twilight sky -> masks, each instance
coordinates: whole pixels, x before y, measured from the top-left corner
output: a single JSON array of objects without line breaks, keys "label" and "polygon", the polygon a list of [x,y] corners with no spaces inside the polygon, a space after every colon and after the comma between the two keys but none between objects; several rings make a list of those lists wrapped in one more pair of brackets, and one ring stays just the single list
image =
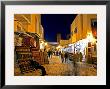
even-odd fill
[{"label": "twilight sky", "polygon": [[70,28],[71,24],[76,16],[75,14],[42,14],[41,17],[41,23],[44,29],[44,39],[49,42],[55,42],[57,40],[56,35],[57,37],[57,33],[61,33],[61,35],[62,39],[66,39],[66,35],[69,34],[70,34]]}]

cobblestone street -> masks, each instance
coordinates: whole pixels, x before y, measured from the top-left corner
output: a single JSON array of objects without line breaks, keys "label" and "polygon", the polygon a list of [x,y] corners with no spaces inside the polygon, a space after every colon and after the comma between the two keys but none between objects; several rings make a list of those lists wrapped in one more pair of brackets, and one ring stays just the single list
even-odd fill
[{"label": "cobblestone street", "polygon": [[[97,69],[93,67],[93,65],[92,64],[88,64],[80,62],[77,62],[76,65],[77,65],[75,68],[72,61],[68,60],[67,61],[62,63],[62,61],[60,57],[58,56],[51,56],[53,57],[49,58],[49,64],[45,64],[41,66],[44,66],[45,69],[47,74],[46,76],[96,76],[97,74]],[[37,70],[33,72],[22,74],[21,75],[19,67],[15,67],[15,75],[18,76],[39,76],[40,75],[38,71],[40,70]]]},{"label": "cobblestone street", "polygon": [[97,74],[97,70],[95,68],[94,69],[92,65],[83,63],[81,62],[77,62],[77,68],[74,68],[74,66],[72,62],[73,61],[68,60],[66,63],[62,63],[61,58],[60,60],[59,56],[51,56],[53,57],[49,59],[49,64],[45,65],[43,65],[45,68],[48,75],[46,76],[96,76]]},{"label": "cobblestone street", "polygon": [[70,76],[74,75],[74,71],[72,62],[68,60],[66,63],[62,63],[61,58],[60,60],[59,56],[51,56],[53,57],[49,59],[49,64],[43,65],[45,68],[48,75],[46,76]]},{"label": "cobblestone street", "polygon": [[80,62],[77,62],[77,76],[97,76],[97,69],[93,67],[93,64],[89,64]]}]

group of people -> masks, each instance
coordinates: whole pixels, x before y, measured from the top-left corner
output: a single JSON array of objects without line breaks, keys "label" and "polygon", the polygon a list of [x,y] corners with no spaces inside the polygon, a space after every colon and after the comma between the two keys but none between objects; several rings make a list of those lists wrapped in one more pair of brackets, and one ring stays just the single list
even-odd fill
[{"label": "group of people", "polygon": [[68,52],[62,52],[61,55],[62,63],[64,63],[68,62],[69,58],[69,56]]},{"label": "group of people", "polygon": [[61,52],[61,56],[62,62],[63,63],[69,62],[67,61],[70,60],[74,62],[82,62],[83,56],[81,52],[77,53],[79,52],[75,53],[72,53],[64,52],[65,51]]},{"label": "group of people", "polygon": [[61,51],[56,51],[48,50],[47,54],[48,52],[48,58],[52,58],[52,55],[56,56],[60,56],[61,55]]},{"label": "group of people", "polygon": [[47,54],[48,52],[48,58],[52,58],[52,55],[57,56],[59,56],[61,58],[62,62],[62,63],[66,63],[69,59],[69,55],[68,52],[55,51],[49,50],[48,50]]},{"label": "group of people", "polygon": [[52,58],[53,52],[54,51],[50,50],[46,53],[48,53],[48,58]]},{"label": "group of people", "polygon": [[78,53],[74,54],[75,53],[71,54],[74,56],[70,57],[70,54],[68,52],[64,51],[60,52],[62,51],[58,51],[54,50],[56,51],[50,50],[47,51],[48,58],[52,58],[53,54],[55,56],[59,56],[61,59],[62,63],[67,63],[68,61],[68,60],[72,59],[70,60],[79,62],[80,61],[81,63],[82,59],[82,54],[81,51],[78,55]]}]

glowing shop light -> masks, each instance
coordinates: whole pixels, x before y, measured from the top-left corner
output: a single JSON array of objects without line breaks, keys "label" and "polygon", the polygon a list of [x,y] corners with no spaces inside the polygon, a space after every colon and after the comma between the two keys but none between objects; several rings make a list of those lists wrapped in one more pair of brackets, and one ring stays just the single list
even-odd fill
[{"label": "glowing shop light", "polygon": [[48,43],[45,43],[45,47],[47,44]]},{"label": "glowing shop light", "polygon": [[89,42],[94,42],[92,43],[96,42],[96,40],[93,36],[92,33],[88,33],[87,38],[88,43]]}]

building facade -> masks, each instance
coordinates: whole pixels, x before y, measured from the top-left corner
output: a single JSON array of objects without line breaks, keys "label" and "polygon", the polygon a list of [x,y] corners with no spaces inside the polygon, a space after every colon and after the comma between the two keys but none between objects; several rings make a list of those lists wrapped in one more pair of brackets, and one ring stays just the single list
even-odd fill
[{"label": "building facade", "polygon": [[34,59],[38,62],[40,63],[38,64],[43,64],[45,63],[44,52],[43,53],[40,49],[40,41],[41,41],[40,39],[44,40],[43,39],[44,33],[43,27],[41,25],[41,15],[39,14],[15,14],[14,17],[14,44],[15,42],[14,46],[17,47],[19,46],[20,48],[22,47],[26,48],[27,46],[31,51],[32,57],[34,57]]},{"label": "building facade", "polygon": [[97,20],[97,15],[95,14],[80,14],[79,16],[78,14],[72,23],[71,26],[71,35],[72,43],[73,43],[82,39],[85,39],[87,37],[88,33],[92,33],[92,22],[93,20]]},{"label": "building facade", "polygon": [[57,35],[57,42],[60,43],[61,38],[61,34],[59,32]]},{"label": "building facade", "polygon": [[15,14],[14,17],[14,32],[20,31],[25,32],[37,33],[38,35],[39,36],[40,36],[41,24],[41,15],[39,14]]},{"label": "building facade", "polygon": [[92,56],[96,57],[97,53],[97,49],[95,48],[97,48],[96,43],[97,45],[97,15],[95,14],[79,14],[79,16],[78,14],[72,23],[71,26],[71,45],[72,43],[74,47],[73,48],[74,53],[78,52],[82,52],[83,55],[86,56],[86,59],[89,59],[89,57],[94,57]]},{"label": "building facade", "polygon": [[[39,40],[41,36],[42,32],[41,34],[41,18],[40,14],[15,14],[14,17],[14,32],[18,34],[18,33],[21,34],[21,33],[24,34],[32,39],[31,42],[35,42],[33,44],[35,45],[32,45],[36,47],[37,45],[39,49]],[[15,38],[16,40],[16,36],[15,34]],[[16,43],[18,43],[17,41]],[[18,40],[18,37],[17,38]]]}]

